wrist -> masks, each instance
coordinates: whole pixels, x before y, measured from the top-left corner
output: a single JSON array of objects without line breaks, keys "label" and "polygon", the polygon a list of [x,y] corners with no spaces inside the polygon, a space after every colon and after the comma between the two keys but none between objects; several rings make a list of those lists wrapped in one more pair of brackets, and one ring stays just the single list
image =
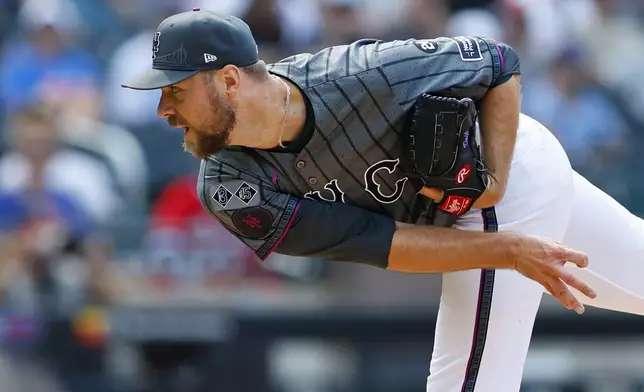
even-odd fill
[{"label": "wrist", "polygon": [[518,261],[521,256],[522,243],[523,239],[519,234],[505,232],[495,234],[502,238],[502,243],[500,247],[503,251],[503,253],[499,259],[500,265],[501,263],[500,269],[509,269],[516,270]]}]

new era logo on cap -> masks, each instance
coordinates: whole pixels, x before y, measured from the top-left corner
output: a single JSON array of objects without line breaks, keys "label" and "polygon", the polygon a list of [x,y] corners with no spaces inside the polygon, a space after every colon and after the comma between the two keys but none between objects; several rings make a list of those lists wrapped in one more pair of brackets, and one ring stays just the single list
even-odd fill
[{"label": "new era logo on cap", "polygon": [[211,54],[205,53],[204,54],[204,59],[205,63],[215,62],[217,60],[217,56]]}]

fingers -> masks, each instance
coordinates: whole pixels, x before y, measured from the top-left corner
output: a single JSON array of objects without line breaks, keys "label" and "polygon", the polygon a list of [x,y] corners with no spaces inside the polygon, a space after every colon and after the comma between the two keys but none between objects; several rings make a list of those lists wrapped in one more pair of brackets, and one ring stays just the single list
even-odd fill
[{"label": "fingers", "polygon": [[537,269],[540,273],[534,275],[541,284],[545,287],[548,292],[568,309],[574,310],[581,315],[585,310],[582,304],[573,294],[570,288],[574,288],[587,297],[593,299],[598,296],[591,286],[576,277],[568,270],[563,267],[568,262],[573,264],[580,268],[586,268],[588,265],[588,258],[586,254],[570,248],[556,241],[547,240],[540,242],[545,254],[541,264]]},{"label": "fingers", "polygon": [[588,259],[587,254],[565,247],[563,249],[562,261],[567,261],[573,263],[581,268],[586,268],[588,265]]},{"label": "fingers", "polygon": [[590,285],[576,277],[570,272],[559,266],[558,271],[559,275],[559,279],[567,285],[574,288],[580,292],[584,295],[592,299],[596,298],[596,293]]},{"label": "fingers", "polygon": [[585,310],[583,306],[574,296],[565,284],[560,280],[556,279],[552,279],[549,284],[543,286],[550,292],[550,294],[554,297],[565,307],[570,310],[575,310],[578,314],[582,314]]},{"label": "fingers", "polygon": [[434,200],[438,202],[438,201],[442,200],[444,192],[442,190],[435,188],[423,187],[420,191],[419,193],[426,197],[427,197]]},{"label": "fingers", "polygon": [[572,310],[573,304],[565,299],[566,290],[560,290],[562,289],[556,290],[558,289],[553,288],[552,284],[548,283],[541,284],[545,287],[547,291],[567,309]]},{"label": "fingers", "polygon": [[596,297],[596,293],[591,286],[576,277],[562,267],[555,267],[554,276],[548,277],[546,282],[543,283],[543,285],[553,297],[554,297],[560,302],[569,310],[574,310],[579,314],[583,314],[585,310],[583,305],[573,294],[568,287],[572,287],[574,288],[591,299]]}]

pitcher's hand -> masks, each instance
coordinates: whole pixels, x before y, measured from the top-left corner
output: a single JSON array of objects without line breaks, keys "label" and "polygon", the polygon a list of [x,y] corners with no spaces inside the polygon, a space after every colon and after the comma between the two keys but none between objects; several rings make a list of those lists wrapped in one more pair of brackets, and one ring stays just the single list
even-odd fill
[{"label": "pitcher's hand", "polygon": [[566,262],[573,263],[582,269],[588,266],[588,258],[584,253],[571,249],[560,243],[552,240],[535,236],[525,236],[519,241],[520,245],[515,258],[514,269],[523,275],[541,284],[548,292],[568,309],[573,310],[580,314],[584,312],[584,305],[573,295],[568,286],[573,287],[583,294],[592,299],[596,297],[594,290],[586,283],[580,280],[563,267]]}]

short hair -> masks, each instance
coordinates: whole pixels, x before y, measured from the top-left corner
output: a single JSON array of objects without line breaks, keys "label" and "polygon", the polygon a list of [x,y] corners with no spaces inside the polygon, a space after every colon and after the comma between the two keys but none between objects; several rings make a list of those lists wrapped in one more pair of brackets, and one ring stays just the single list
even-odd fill
[{"label": "short hair", "polygon": [[[252,78],[259,82],[265,81],[269,75],[265,62],[261,61],[261,60],[253,64],[238,68]],[[218,70],[209,70],[201,72],[206,84],[211,85],[214,75]]]}]

